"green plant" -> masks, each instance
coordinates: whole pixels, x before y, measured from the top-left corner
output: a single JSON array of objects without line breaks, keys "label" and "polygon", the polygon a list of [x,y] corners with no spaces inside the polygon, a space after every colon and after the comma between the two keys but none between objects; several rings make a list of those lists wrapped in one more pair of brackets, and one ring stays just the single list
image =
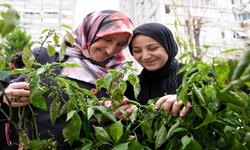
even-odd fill
[{"label": "green plant", "polygon": [[11,56],[12,57],[13,54],[23,51],[24,48],[29,45],[31,39],[31,35],[26,35],[26,30],[22,30],[21,26],[17,26],[11,33],[11,34],[6,35],[4,39],[4,42],[0,44],[0,46],[5,52],[7,58],[6,58],[7,60],[5,65],[4,70],[10,70],[9,67],[8,58],[9,60]]},{"label": "green plant", "polygon": [[[27,68],[14,71],[12,74],[27,73],[26,82],[30,82],[30,106],[17,109],[20,120],[18,124],[12,121],[13,113],[11,105],[9,104],[10,114],[6,114],[1,107],[0,109],[19,132],[22,141],[27,149],[56,149],[57,144],[52,135],[50,139],[40,140],[35,119],[36,114],[31,106],[37,107],[47,111],[47,106],[42,95],[46,92],[50,90],[49,96],[53,98],[50,108],[51,121],[54,125],[56,118],[61,119],[62,112],[67,111],[67,119],[71,122],[63,129],[63,136],[70,145],[75,141],[82,142],[82,147],[77,149],[160,149],[183,149],[187,150],[200,149],[249,149],[250,145],[249,125],[250,103],[249,95],[238,90],[238,87],[244,84],[249,86],[250,50],[245,50],[244,56],[239,62],[231,60],[225,61],[214,59],[212,64],[208,64],[202,61],[190,61],[187,65],[180,69],[179,73],[184,72],[183,81],[177,92],[177,98],[187,104],[188,97],[190,97],[193,105],[193,107],[184,118],[176,117],[169,114],[165,114],[162,107],[158,110],[154,110],[154,105],[158,98],[153,99],[148,101],[147,105],[141,105],[134,100],[127,102],[137,105],[138,111],[133,113],[129,116],[129,120],[117,120],[112,110],[108,107],[100,105],[100,101],[103,102],[110,100],[114,109],[118,109],[120,105],[125,91],[127,87],[125,82],[122,78],[127,75],[129,81],[134,87],[135,98],[140,90],[139,81],[137,77],[134,73],[135,69],[131,68],[131,62],[127,62],[124,67],[119,70],[111,70],[96,82],[96,87],[99,91],[102,87],[107,89],[107,96],[99,99],[89,90],[80,88],[74,81],[66,80],[64,75],[54,76],[53,71],[57,66],[68,67],[79,67],[79,65],[60,62],[42,65],[35,61],[37,56],[33,56],[29,47],[24,48],[24,61]],[[33,126],[36,139],[32,139],[29,143],[24,139],[23,134],[25,128],[23,120],[27,121],[25,114],[25,109],[30,109],[33,119],[30,120]],[[53,37],[56,46],[58,43],[57,29],[45,29],[42,33],[47,35],[41,37],[43,46],[49,36],[55,36]],[[94,117],[100,125],[94,127],[95,133],[90,133],[90,123]],[[61,61],[64,57],[66,48],[65,43],[62,43],[59,55]],[[48,55],[52,57],[55,53],[55,47],[48,45]],[[110,119],[109,124],[101,122],[103,115]],[[85,132],[85,137],[80,137],[80,131],[83,125]],[[67,94],[69,98],[68,102],[62,97],[62,93]],[[73,39],[69,32],[67,32],[71,44]],[[50,81],[56,82],[58,86],[52,85]],[[4,53],[2,50],[0,56],[3,57]],[[31,65],[35,65],[37,69],[32,68]],[[209,76],[209,73],[214,74],[214,77]],[[127,115],[125,111],[121,110],[124,115]],[[182,57],[189,57],[189,54]],[[5,62],[1,61],[0,66]],[[81,120],[80,115],[85,119]],[[63,27],[70,28],[64,25]]]}]

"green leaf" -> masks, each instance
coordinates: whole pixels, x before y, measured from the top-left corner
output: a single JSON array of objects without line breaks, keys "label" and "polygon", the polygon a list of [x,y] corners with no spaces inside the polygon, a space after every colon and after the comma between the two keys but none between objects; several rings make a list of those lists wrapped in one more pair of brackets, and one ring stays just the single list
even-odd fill
[{"label": "green leaf", "polygon": [[116,110],[120,105],[122,103],[123,99],[123,94],[121,90],[120,89],[116,89],[112,95],[111,100],[112,107]]},{"label": "green leaf", "polygon": [[109,136],[107,132],[105,131],[103,127],[101,127],[93,126],[95,131],[96,137],[99,141],[112,141]]},{"label": "green leaf", "polygon": [[98,110],[102,112],[102,114],[109,118],[110,119],[115,122],[117,122],[117,121],[116,117],[111,109],[105,106],[95,106]]},{"label": "green leaf", "polygon": [[66,121],[67,121],[73,117],[77,110],[71,110],[71,111],[67,113],[67,117]]},{"label": "green leaf", "polygon": [[139,94],[141,89],[140,84],[139,78],[134,74],[130,74],[128,77],[128,81],[132,84],[130,85],[133,85],[134,95],[137,100],[139,100],[137,98]]},{"label": "green leaf", "polygon": [[227,132],[231,132],[235,130],[237,128],[230,126],[225,126],[224,129],[225,134]]},{"label": "green leaf", "polygon": [[191,142],[191,138],[186,135],[181,139],[181,141],[183,146],[182,149],[185,149],[187,145]]},{"label": "green leaf", "polygon": [[241,143],[239,142],[235,142],[235,143],[231,149],[229,150],[248,150],[248,148]]},{"label": "green leaf", "polygon": [[247,132],[246,135],[246,142],[245,146],[249,148],[250,146],[250,136]]},{"label": "green leaf", "polygon": [[123,143],[118,145],[111,149],[114,150],[128,150],[128,141],[127,143]]},{"label": "green leaf", "polygon": [[58,45],[59,41],[59,36],[56,34],[54,34],[53,39],[56,47]]},{"label": "green leaf", "polygon": [[168,139],[174,134],[174,130],[180,125],[181,118],[179,118],[176,123],[171,126],[167,134],[166,139]]},{"label": "green leaf", "polygon": [[121,109],[120,108],[121,113],[125,115],[128,113],[124,110],[122,109]]},{"label": "green leaf", "polygon": [[221,52],[221,54],[226,53],[238,51],[243,49],[227,49],[229,50],[225,50]]},{"label": "green leaf", "polygon": [[54,125],[55,122],[59,112],[60,107],[60,103],[62,102],[59,101],[59,97],[56,97],[52,102],[50,106],[50,116],[52,125]]},{"label": "green leaf", "polygon": [[33,65],[32,64],[35,60],[34,56],[32,52],[29,47],[25,47],[23,51],[22,60],[26,67],[29,68]]},{"label": "green leaf", "polygon": [[49,44],[48,43],[47,52],[50,58],[51,57],[56,53],[54,52],[56,52],[54,47]]},{"label": "green leaf", "polygon": [[93,108],[88,108],[87,111],[88,120],[93,116],[94,112]]},{"label": "green leaf", "polygon": [[40,94],[38,90],[38,86],[40,81],[40,77],[39,75],[35,75],[32,79],[29,85],[30,89],[30,103],[36,107],[40,108],[46,111],[47,111],[47,107],[46,102],[43,96],[41,95]]},{"label": "green leaf", "polygon": [[110,135],[116,143],[119,141],[123,134],[123,126],[121,122],[122,121],[119,121],[110,125]]},{"label": "green leaf", "polygon": [[193,108],[196,114],[203,119],[202,112],[200,106],[198,104],[194,103],[193,106]]},{"label": "green leaf", "polygon": [[232,80],[234,80],[240,78],[240,77],[243,73],[249,64],[250,62],[250,58],[249,60],[250,56],[250,49],[246,50],[245,50],[235,69],[232,76]]},{"label": "green leaf", "polygon": [[69,139],[69,141],[71,141],[78,140],[79,138],[81,128],[82,124],[82,121],[79,115],[75,113],[71,119],[70,123],[63,129],[63,135],[65,139]]},{"label": "green leaf", "polygon": [[67,36],[72,46],[74,46],[74,38],[70,32],[66,31],[67,32]]},{"label": "green leaf", "polygon": [[246,102],[244,100],[243,101],[239,95],[232,91],[227,91],[223,92],[217,91],[216,96],[218,99],[224,102],[230,103],[241,107],[245,107],[246,106]]},{"label": "green leaf", "polygon": [[42,34],[48,31],[50,29],[45,29],[40,33]]},{"label": "green leaf", "polygon": [[66,51],[66,46],[65,42],[61,42],[63,43],[60,45],[59,57],[59,61],[62,61],[64,59]]},{"label": "green leaf", "polygon": [[101,88],[105,85],[104,78],[101,78],[97,80],[96,83],[96,88],[99,92]]},{"label": "green leaf", "polygon": [[143,146],[139,143],[137,138],[135,138],[135,139],[130,141],[130,143],[129,150],[143,150]]},{"label": "green leaf", "polygon": [[61,63],[57,66],[69,67],[76,68],[81,68],[82,66],[75,63],[63,62],[65,63]]},{"label": "green leaf", "polygon": [[137,111],[133,111],[130,116],[131,117],[129,117],[131,122],[134,123],[134,122],[137,118]]},{"label": "green leaf", "polygon": [[45,72],[46,70],[45,66],[43,66],[37,69],[37,73],[35,74],[39,75]]},{"label": "green leaf", "polygon": [[144,135],[145,132],[148,138],[150,142],[151,140],[152,142],[153,134],[153,130],[151,128],[151,122],[149,121],[144,122],[141,126],[141,128]]},{"label": "green leaf", "polygon": [[180,60],[184,58],[193,54],[195,52],[191,51],[188,51],[183,53],[179,56],[178,60]]},{"label": "green leaf", "polygon": [[119,79],[119,87],[124,95],[124,91],[125,92],[127,88],[127,84],[123,79]]},{"label": "green leaf", "polygon": [[216,78],[216,82],[221,83],[225,83],[225,79],[226,81],[230,72],[229,66],[228,66],[224,64],[220,64],[216,66],[214,66],[214,73]]},{"label": "green leaf", "polygon": [[167,136],[167,130],[164,124],[163,123],[158,133],[157,134],[155,141],[155,149],[159,148],[160,146],[166,142],[167,138],[166,134]]},{"label": "green leaf", "polygon": [[195,93],[199,100],[202,105],[203,103],[203,106],[206,106],[206,103],[204,98],[203,95],[202,95],[200,90],[196,87],[194,83],[193,84],[193,88]]},{"label": "green leaf", "polygon": [[14,30],[16,26],[17,25],[21,22],[19,21],[20,17],[16,10],[11,6],[6,4],[5,6],[4,4],[4,6],[9,8],[5,14],[4,13],[4,17],[3,19],[4,23],[1,30],[2,37],[6,36],[8,34]]},{"label": "green leaf", "polygon": [[6,57],[4,50],[0,49],[0,71],[3,67],[4,69]]},{"label": "green leaf", "polygon": [[66,25],[62,25],[59,27],[64,27],[72,30],[72,28],[70,26]]},{"label": "green leaf", "polygon": [[202,148],[198,142],[192,137],[191,136],[191,140],[189,144],[184,148],[182,149],[185,150],[202,150]]},{"label": "green leaf", "polygon": [[207,110],[207,114],[205,120],[203,120],[203,122],[196,128],[199,128],[203,126],[208,125],[208,124],[213,122],[216,121],[216,117],[210,110],[206,108]]},{"label": "green leaf", "polygon": [[113,77],[112,73],[107,73],[104,77],[104,83],[105,81],[106,88],[109,94],[111,90],[111,89],[110,85],[111,86],[112,79],[113,81]]},{"label": "green leaf", "polygon": [[47,146],[46,143],[42,141],[38,140],[34,140],[30,141],[28,145],[30,149],[35,150],[37,150],[45,148],[46,150]]}]

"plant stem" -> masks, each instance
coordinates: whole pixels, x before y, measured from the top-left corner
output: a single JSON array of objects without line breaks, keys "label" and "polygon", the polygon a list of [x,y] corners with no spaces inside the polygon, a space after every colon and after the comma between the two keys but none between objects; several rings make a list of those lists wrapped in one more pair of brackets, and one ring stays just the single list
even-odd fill
[{"label": "plant stem", "polygon": [[36,115],[35,115],[31,106],[30,104],[29,107],[31,111],[32,115],[34,119],[34,123],[36,135],[38,140],[40,140],[37,127],[36,119]]},{"label": "plant stem", "polygon": [[0,84],[0,88],[7,100],[9,104],[8,107],[9,105],[9,114],[10,116],[8,117],[12,118],[13,117],[13,113],[12,109],[11,102],[4,90],[1,83]]},{"label": "plant stem", "polygon": [[87,113],[82,111],[83,112],[84,124],[84,128],[87,140],[88,139],[90,139],[90,124],[88,118]]}]

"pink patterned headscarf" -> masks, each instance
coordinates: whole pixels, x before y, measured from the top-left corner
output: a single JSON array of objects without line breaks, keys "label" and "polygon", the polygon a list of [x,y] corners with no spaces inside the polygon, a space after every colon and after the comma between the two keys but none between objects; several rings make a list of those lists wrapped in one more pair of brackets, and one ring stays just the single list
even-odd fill
[{"label": "pink patterned headscarf", "polygon": [[[106,11],[98,12],[94,12],[86,16],[83,20],[79,27],[75,31],[71,32],[74,37],[74,47],[66,46],[66,55],[69,56],[67,62],[76,63],[84,67],[82,68],[75,68],[65,67],[61,74],[68,75],[68,77],[83,81],[90,83],[95,84],[97,79],[101,78],[105,74],[106,74],[108,69],[119,69],[126,58],[122,51],[112,57],[108,59],[103,62],[99,63],[91,59],[90,52],[90,48],[93,43],[100,38],[108,35],[122,33],[130,33],[130,37],[126,44],[122,48],[122,50],[126,48],[132,38],[133,33],[133,29],[131,20],[126,16],[123,13],[115,11],[108,10]],[[65,38],[65,42],[69,42],[67,38]]]}]

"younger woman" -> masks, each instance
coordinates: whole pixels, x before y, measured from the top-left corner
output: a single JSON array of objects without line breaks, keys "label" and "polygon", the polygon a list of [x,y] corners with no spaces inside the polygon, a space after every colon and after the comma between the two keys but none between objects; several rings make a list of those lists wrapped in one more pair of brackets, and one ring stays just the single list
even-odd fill
[{"label": "younger woman", "polygon": [[[134,31],[134,36],[129,46],[130,52],[138,62],[139,64],[143,66],[143,70],[139,75],[141,90],[138,96],[138,99],[141,104],[146,104],[149,99],[153,99],[158,97],[162,97],[155,103],[155,109],[159,109],[161,105],[165,102],[164,109],[165,113],[169,113],[172,106],[172,112],[174,116],[177,116],[180,108],[184,103],[181,101],[177,102],[177,98],[176,91],[180,85],[182,80],[180,76],[179,80],[177,74],[180,65],[175,58],[175,57],[178,52],[178,48],[176,43],[170,30],[165,26],[161,24],[157,23],[147,23],[137,27]],[[134,96],[130,83],[125,94],[129,99],[135,99]],[[188,112],[192,105],[189,102],[187,106],[183,108],[179,116],[185,116],[187,112]],[[167,96],[163,95],[167,94]]]}]

